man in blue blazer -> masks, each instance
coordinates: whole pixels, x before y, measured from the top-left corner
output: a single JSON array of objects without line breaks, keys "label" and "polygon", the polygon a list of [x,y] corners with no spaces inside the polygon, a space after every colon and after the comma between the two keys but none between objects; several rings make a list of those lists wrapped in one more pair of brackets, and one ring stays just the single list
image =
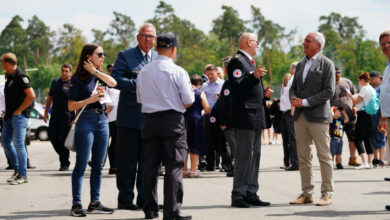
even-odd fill
[{"label": "man in blue blazer", "polygon": [[[148,23],[141,26],[138,33],[137,38],[138,46],[120,52],[116,60],[112,74],[117,82],[117,87],[120,91],[120,96],[118,105],[117,120],[117,174],[116,172],[117,187],[119,191],[118,198],[118,209],[122,209],[135,210],[143,207],[144,203],[142,188],[142,153],[141,128],[144,118],[141,112],[141,105],[137,103],[136,94],[136,79],[139,72],[142,68],[153,60],[158,54],[152,49],[156,40],[156,32],[155,27]],[[135,181],[138,193],[136,204],[133,203],[134,195],[134,189]]]}]

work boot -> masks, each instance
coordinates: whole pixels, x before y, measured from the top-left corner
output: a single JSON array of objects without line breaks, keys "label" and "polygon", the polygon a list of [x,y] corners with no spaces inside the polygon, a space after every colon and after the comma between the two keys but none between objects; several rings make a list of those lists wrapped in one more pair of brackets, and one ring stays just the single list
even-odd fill
[{"label": "work boot", "polygon": [[355,155],[351,157],[350,157],[348,165],[353,166],[359,166],[362,164],[357,160],[357,156]]}]

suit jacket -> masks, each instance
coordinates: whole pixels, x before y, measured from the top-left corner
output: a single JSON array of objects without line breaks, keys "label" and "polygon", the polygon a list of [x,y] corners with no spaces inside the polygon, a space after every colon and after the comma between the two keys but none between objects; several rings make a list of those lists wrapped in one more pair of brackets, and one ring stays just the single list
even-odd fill
[{"label": "suit jacket", "polygon": [[[139,47],[137,46],[120,52],[115,62],[114,67],[112,72],[112,76],[117,82],[116,88],[120,90],[120,94],[118,106],[117,117],[116,121],[118,126],[136,129],[140,129],[143,122],[144,117],[141,111],[141,104],[137,103],[136,94],[136,79],[140,70],[147,64],[143,55]],[[152,62],[157,56],[157,53],[153,49],[151,58]]]},{"label": "suit jacket", "polygon": [[267,110],[265,112],[265,101],[263,85],[261,77],[258,79],[253,76],[253,71],[257,68],[246,55],[239,51],[238,51],[228,64],[228,77],[231,88],[232,101],[232,105],[230,117],[231,126],[232,128],[247,129],[261,129],[269,127],[271,121]]},{"label": "suit jacket", "polygon": [[230,112],[231,114],[232,103],[231,105],[232,100],[231,95],[231,91],[230,84],[228,80],[226,80],[223,85],[220,93],[220,97],[218,103],[219,114],[220,120],[220,125],[223,125],[228,127],[229,129],[231,126],[229,120]]},{"label": "suit jacket", "polygon": [[334,63],[329,59],[322,55],[320,53],[313,63],[308,72],[304,82],[303,81],[303,73],[306,62],[306,57],[297,65],[295,74],[291,88],[289,92],[290,98],[295,97],[308,100],[309,107],[297,108],[295,109],[294,120],[297,120],[302,112],[309,122],[316,122],[331,123],[332,119],[330,102],[330,98],[334,95],[335,89],[335,70]]}]

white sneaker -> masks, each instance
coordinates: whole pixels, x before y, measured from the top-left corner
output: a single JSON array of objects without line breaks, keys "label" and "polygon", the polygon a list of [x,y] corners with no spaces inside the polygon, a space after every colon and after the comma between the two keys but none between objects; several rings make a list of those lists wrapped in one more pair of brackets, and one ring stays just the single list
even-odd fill
[{"label": "white sneaker", "polygon": [[369,169],[375,168],[374,167],[372,163],[369,163],[371,164],[367,164],[369,165]]},{"label": "white sneaker", "polygon": [[273,139],[272,144],[275,145],[275,140],[274,141]]},{"label": "white sneaker", "polygon": [[368,163],[362,163],[361,165],[355,168],[356,169],[370,169],[370,167]]}]

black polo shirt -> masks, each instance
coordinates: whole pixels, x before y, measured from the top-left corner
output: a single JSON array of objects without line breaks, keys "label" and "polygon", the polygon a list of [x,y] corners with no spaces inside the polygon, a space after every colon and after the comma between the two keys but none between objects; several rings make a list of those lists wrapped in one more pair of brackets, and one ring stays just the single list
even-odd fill
[{"label": "black polo shirt", "polygon": [[[6,81],[4,90],[5,98],[6,110],[5,119],[11,119],[14,112],[23,102],[26,96],[24,92],[25,89],[30,88],[31,88],[30,80],[28,76],[21,69],[17,68],[14,72],[13,74],[7,74],[6,77]],[[22,114],[29,118],[30,114],[30,112],[34,104],[33,105],[33,101],[32,104],[24,110],[23,109]]]},{"label": "black polo shirt", "polygon": [[57,120],[55,119],[63,120],[65,116],[66,117],[73,117],[73,111],[69,113],[68,106],[68,100],[69,90],[71,82],[71,79],[64,81],[63,82],[61,78],[57,78],[52,81],[52,82],[49,93],[48,95],[52,97],[52,103],[51,120]]}]

